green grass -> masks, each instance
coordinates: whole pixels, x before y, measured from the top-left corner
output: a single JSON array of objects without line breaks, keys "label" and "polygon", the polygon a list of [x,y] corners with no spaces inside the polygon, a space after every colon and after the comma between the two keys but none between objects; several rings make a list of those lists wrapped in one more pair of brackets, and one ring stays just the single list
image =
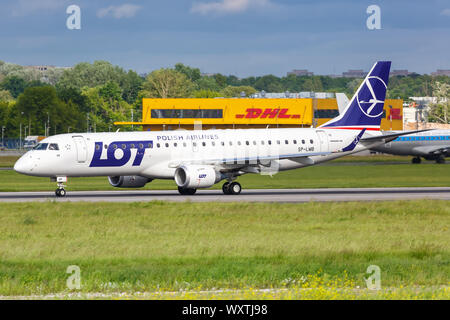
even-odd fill
[{"label": "green grass", "polygon": [[[336,188],[359,187],[417,187],[450,186],[450,169],[448,165],[440,165],[432,163],[426,163],[418,165],[389,162],[391,164],[385,164],[378,158],[368,162],[354,162],[355,156],[348,161],[333,161],[326,164],[277,173],[274,177],[250,174],[238,178],[244,189],[259,188]],[[53,191],[56,187],[56,183],[51,183],[49,179],[21,175],[13,171],[0,171],[0,191]],[[69,178],[67,191],[86,190],[118,190],[110,186],[106,177],[95,177],[91,178]],[[156,180],[146,185],[144,189],[176,189],[175,181],[171,180]],[[214,188],[221,188],[221,184],[216,184]]]},{"label": "green grass", "polygon": [[365,287],[364,277],[368,266],[373,264],[381,267],[382,287],[421,286],[427,288],[450,285],[450,206],[448,201],[423,200],[395,202],[276,204],[246,203],[175,203],[167,202],[127,203],[55,203],[3,203],[0,208],[0,295],[42,294],[69,291],[66,287],[66,267],[77,264],[81,269],[82,292],[154,292],[184,289],[191,290],[221,288],[289,288],[305,277],[316,275],[319,282],[350,281],[351,285]]},{"label": "green grass", "polygon": [[7,167],[13,167],[15,162],[17,161],[19,157],[15,156],[0,156],[0,168]]}]

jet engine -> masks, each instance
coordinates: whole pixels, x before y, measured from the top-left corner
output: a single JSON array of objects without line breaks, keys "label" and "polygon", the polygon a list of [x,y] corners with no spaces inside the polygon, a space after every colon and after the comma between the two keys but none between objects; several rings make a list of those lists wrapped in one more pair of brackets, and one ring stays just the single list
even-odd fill
[{"label": "jet engine", "polygon": [[146,186],[144,185],[153,180],[148,178],[140,176],[109,176],[108,178],[109,182],[113,187],[122,188],[138,188]]},{"label": "jet engine", "polygon": [[210,187],[224,178],[221,173],[215,171],[213,167],[209,166],[196,165],[192,165],[184,166],[184,165],[176,169],[174,178],[177,185],[181,188],[190,188],[194,189],[201,188],[206,188]]}]

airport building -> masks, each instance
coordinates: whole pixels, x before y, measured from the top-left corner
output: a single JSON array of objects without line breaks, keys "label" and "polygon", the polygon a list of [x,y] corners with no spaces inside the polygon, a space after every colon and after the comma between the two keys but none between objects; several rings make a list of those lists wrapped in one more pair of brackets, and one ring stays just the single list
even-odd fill
[{"label": "airport building", "polygon": [[[281,98],[283,94],[264,94],[265,98],[216,98],[158,99],[143,98],[142,122],[115,122],[115,125],[141,125],[144,131],[160,131],[182,129],[192,130],[201,123],[202,129],[220,129],[233,128],[237,129],[248,128],[301,128],[316,127],[339,115],[338,100],[329,93],[315,93],[289,94],[290,98]],[[382,130],[403,130],[403,101],[398,99],[390,100],[385,101],[383,118],[381,124]],[[280,98],[267,98],[275,95]]]}]

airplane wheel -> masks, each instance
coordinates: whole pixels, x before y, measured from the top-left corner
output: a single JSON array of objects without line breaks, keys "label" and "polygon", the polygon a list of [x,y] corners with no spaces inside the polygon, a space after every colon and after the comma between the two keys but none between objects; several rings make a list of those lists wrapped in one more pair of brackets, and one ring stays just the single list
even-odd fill
[{"label": "airplane wheel", "polygon": [[413,159],[412,157],[412,162],[413,164],[417,164],[421,163],[421,158],[419,157],[414,157]]},{"label": "airplane wheel", "polygon": [[184,188],[178,187],[178,190],[181,195],[193,195],[195,194],[197,189],[191,188]]},{"label": "airplane wheel", "polygon": [[230,184],[231,183],[227,182],[223,184],[222,189],[223,193],[227,195],[228,194],[230,194],[229,190],[229,186]]},{"label": "airplane wheel", "polygon": [[441,164],[445,164],[445,158],[441,156],[440,156],[436,159],[436,163]]},{"label": "airplane wheel", "polygon": [[233,182],[228,186],[229,194],[236,195],[240,194],[242,190],[242,189],[241,185],[237,182]]},{"label": "airplane wheel", "polygon": [[66,195],[66,190],[64,189],[56,189],[55,191],[55,195],[58,197],[65,197]]}]

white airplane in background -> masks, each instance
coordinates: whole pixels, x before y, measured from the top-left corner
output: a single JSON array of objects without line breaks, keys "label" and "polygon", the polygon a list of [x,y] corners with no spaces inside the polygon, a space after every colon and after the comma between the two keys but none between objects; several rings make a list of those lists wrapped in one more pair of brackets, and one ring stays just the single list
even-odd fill
[{"label": "white airplane in background", "polygon": [[374,65],[341,115],[331,120],[318,128],[263,129],[187,131],[133,132],[63,134],[49,137],[40,142],[35,148],[24,155],[15,163],[14,170],[20,173],[33,176],[49,177],[58,184],[55,194],[59,197],[66,196],[64,185],[68,177],[108,176],[111,186],[122,188],[133,188],[142,187],[154,179],[174,179],[180,194],[194,194],[198,188],[208,188],[221,181],[226,180],[222,187],[224,194],[239,194],[242,186],[234,180],[245,173],[268,173],[299,168],[320,163],[381,145],[409,132],[398,133],[383,136],[380,131],[380,124],[389,76],[390,62],[382,60]]},{"label": "white airplane in background", "polygon": [[450,157],[450,130],[431,130],[425,133],[419,133],[411,134],[396,138],[390,143],[372,148],[372,150],[385,153],[397,155],[409,155],[416,156],[412,159],[412,163],[421,163],[421,156],[427,160],[434,160],[438,163],[441,164],[445,163],[445,157]]}]

